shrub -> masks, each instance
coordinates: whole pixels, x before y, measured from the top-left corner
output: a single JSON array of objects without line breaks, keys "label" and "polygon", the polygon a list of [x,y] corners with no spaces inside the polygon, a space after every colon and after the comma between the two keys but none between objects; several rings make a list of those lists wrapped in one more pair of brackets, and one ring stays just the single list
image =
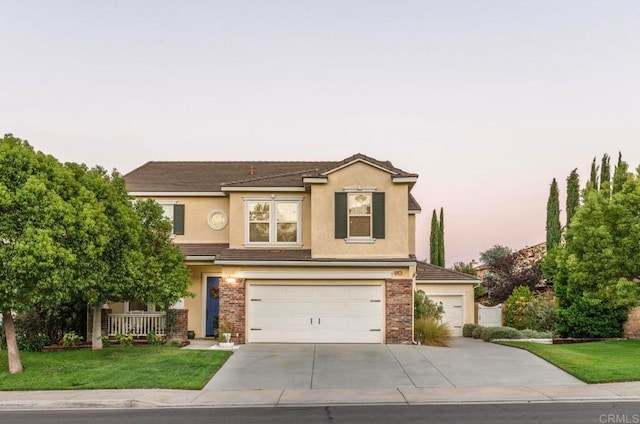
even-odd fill
[{"label": "shrub", "polygon": [[601,302],[596,299],[590,301],[582,297],[576,297],[572,304],[566,308],[559,310],[556,331],[563,337],[594,338],[605,337],[620,337],[623,332],[623,325],[628,315],[626,307],[620,306],[612,306],[606,302]]},{"label": "shrub", "polygon": [[163,336],[159,336],[154,332],[152,331],[147,334],[147,343],[153,345],[159,345],[164,344],[165,340]]},{"label": "shrub", "polygon": [[472,337],[475,339],[479,339],[483,338],[483,334],[485,327],[478,325],[472,332]]},{"label": "shrub", "polygon": [[415,291],[414,300],[414,315],[415,319],[428,318],[432,318],[436,321],[441,320],[444,313],[444,308],[441,302],[440,303],[436,303],[430,300],[422,290]]},{"label": "shrub", "polygon": [[132,346],[133,342],[133,335],[127,334],[127,335],[120,333],[119,333],[114,336],[118,340],[121,345],[126,346]]},{"label": "shrub", "polygon": [[473,331],[479,326],[476,324],[468,323],[463,325],[463,337],[472,337],[473,335]]},{"label": "shrub", "polygon": [[71,331],[71,332],[64,333],[62,340],[62,342],[63,346],[67,347],[71,347],[76,346],[83,340],[83,338],[75,333],[76,332]]},{"label": "shrub", "polygon": [[414,320],[415,339],[422,344],[434,346],[448,346],[451,338],[451,332],[447,324],[440,322],[432,317],[424,318]]},{"label": "shrub", "polygon": [[525,329],[520,331],[523,337],[523,338],[534,339],[541,339],[552,338],[553,336],[552,332],[544,331],[538,331],[529,329]]},{"label": "shrub", "polygon": [[482,335],[482,339],[488,342],[495,339],[518,339],[523,338],[522,333],[518,330],[514,328],[510,327],[488,327],[484,329]]},{"label": "shrub", "polygon": [[514,289],[511,295],[504,303],[504,309],[505,325],[519,329],[531,329],[539,331],[548,331],[554,329],[557,314],[556,309],[555,302],[552,295],[543,295],[535,296],[528,287],[521,286]]},{"label": "shrub", "polygon": [[40,351],[49,344],[49,340],[47,336],[43,334],[38,334],[36,335],[28,335],[30,336],[20,335],[17,337],[17,341],[18,349],[22,351],[30,351],[35,352]]},{"label": "shrub", "polygon": [[110,337],[106,335],[102,336],[101,337],[102,345],[105,346],[105,347],[110,345]]}]

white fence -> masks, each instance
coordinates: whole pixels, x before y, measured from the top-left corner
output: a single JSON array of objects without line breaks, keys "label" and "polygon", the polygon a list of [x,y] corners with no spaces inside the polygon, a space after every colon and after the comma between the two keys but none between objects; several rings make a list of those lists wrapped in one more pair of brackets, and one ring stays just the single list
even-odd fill
[{"label": "white fence", "polygon": [[117,334],[130,334],[136,337],[146,337],[150,332],[154,332],[157,336],[165,335],[165,313],[128,313],[126,314],[110,314],[108,317],[108,336],[114,336]]},{"label": "white fence", "polygon": [[478,324],[485,327],[497,327],[502,326],[502,304],[496,306],[490,307],[478,304]]}]

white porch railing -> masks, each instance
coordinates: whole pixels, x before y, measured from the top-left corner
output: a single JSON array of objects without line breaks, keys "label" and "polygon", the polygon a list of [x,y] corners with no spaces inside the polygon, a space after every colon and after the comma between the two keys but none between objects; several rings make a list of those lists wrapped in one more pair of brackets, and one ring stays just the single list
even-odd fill
[{"label": "white porch railing", "polygon": [[165,312],[160,313],[138,313],[110,314],[108,317],[108,336],[114,336],[119,333],[132,335],[135,337],[146,337],[150,332],[154,332],[156,335],[161,336],[165,335]]}]

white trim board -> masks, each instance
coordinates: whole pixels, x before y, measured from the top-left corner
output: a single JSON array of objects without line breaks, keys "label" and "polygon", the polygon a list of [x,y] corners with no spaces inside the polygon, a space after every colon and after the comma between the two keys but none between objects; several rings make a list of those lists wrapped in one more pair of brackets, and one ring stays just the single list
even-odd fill
[{"label": "white trim board", "polygon": [[388,279],[392,278],[392,273],[381,271],[347,272],[333,271],[328,271],[310,272],[306,271],[292,272],[279,272],[257,271],[241,271],[234,274],[235,278],[270,280],[274,279],[283,280],[289,279],[300,280],[344,280],[365,279],[369,280],[374,279]]}]

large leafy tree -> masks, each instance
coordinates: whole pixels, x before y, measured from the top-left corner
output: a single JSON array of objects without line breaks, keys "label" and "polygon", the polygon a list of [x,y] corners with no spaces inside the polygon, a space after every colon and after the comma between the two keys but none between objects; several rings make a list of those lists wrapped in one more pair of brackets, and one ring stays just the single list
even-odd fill
[{"label": "large leafy tree", "polygon": [[90,270],[83,281],[81,294],[92,309],[92,349],[97,350],[102,349],[101,332],[101,306],[108,302],[120,302],[133,299],[147,303],[156,303],[167,305],[188,294],[187,290],[190,280],[183,256],[177,247],[171,241],[171,223],[163,217],[161,207],[154,201],[150,200],[135,202],[127,193],[123,179],[115,172],[109,175],[104,169],[98,168],[88,170],[82,165],[73,165],[76,177],[92,190],[103,207],[107,218],[108,226],[104,236],[108,238],[108,247],[90,263]]},{"label": "large leafy tree", "polygon": [[36,305],[56,304],[69,300],[77,288],[77,281],[86,277],[88,264],[104,250],[107,241],[103,236],[106,226],[103,210],[93,194],[77,181],[69,170],[52,157],[35,151],[27,142],[9,135],[0,140],[0,306],[7,343],[9,370],[13,374],[23,371],[17,346],[13,314],[31,309]]},{"label": "large leafy tree", "polygon": [[436,211],[434,208],[432,215],[431,225],[430,240],[430,263],[435,265],[439,265],[440,261],[439,256],[439,238],[440,230]]},{"label": "large leafy tree", "polygon": [[567,186],[566,209],[566,226],[568,227],[580,204],[580,187],[579,176],[575,168],[570,174],[567,180]]},{"label": "large leafy tree", "polygon": [[152,200],[145,200],[134,203],[134,208],[142,224],[142,238],[141,249],[144,259],[143,280],[134,286],[132,298],[148,303],[154,303],[163,305],[167,307],[183,297],[190,295],[188,288],[191,282],[189,272],[184,262],[184,256],[178,247],[171,241],[171,222],[163,217],[163,211],[159,204]]},{"label": "large leafy tree", "polygon": [[546,245],[548,250],[559,244],[561,239],[561,227],[560,220],[559,199],[558,186],[554,177],[551,184],[547,207],[546,230]]},{"label": "large leafy tree", "polygon": [[553,280],[559,307],[558,331],[564,335],[583,337],[606,337],[619,336],[622,332],[622,325],[627,315],[627,308],[640,303],[640,289],[635,281],[640,275],[640,193],[640,182],[638,176],[632,175],[623,184],[620,190],[611,197],[608,192],[586,189],[584,203],[577,212],[566,234],[566,244],[564,248],[558,247],[549,253],[544,262],[545,275]]}]

